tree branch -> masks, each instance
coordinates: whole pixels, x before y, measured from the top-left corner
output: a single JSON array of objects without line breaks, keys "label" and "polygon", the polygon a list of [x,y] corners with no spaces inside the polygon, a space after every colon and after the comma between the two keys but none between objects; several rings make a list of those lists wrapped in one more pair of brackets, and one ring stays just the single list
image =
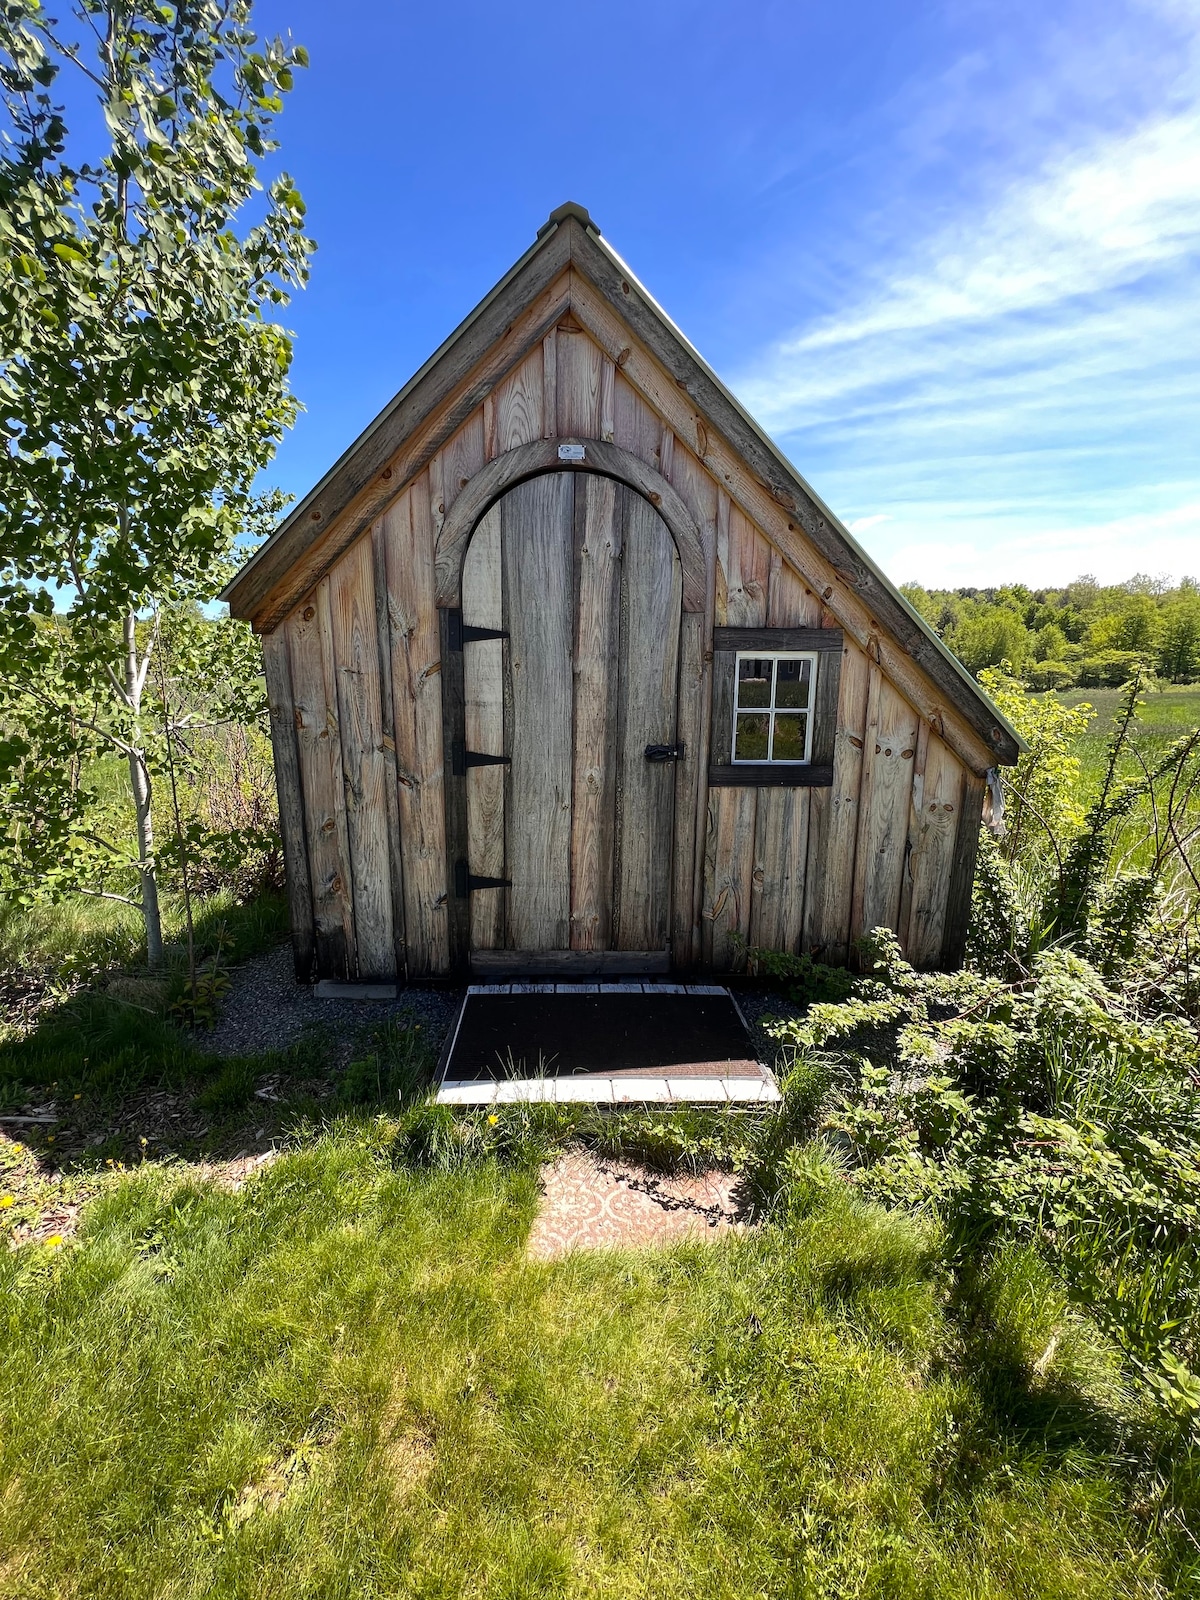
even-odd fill
[{"label": "tree branch", "polygon": [[132,747],[101,725],[85,717],[80,717],[73,707],[66,707],[28,685],[6,678],[0,678],[0,683],[18,693],[27,695],[39,704],[59,714],[66,712],[75,718],[79,725],[93,732],[106,741],[127,757],[134,753]]}]

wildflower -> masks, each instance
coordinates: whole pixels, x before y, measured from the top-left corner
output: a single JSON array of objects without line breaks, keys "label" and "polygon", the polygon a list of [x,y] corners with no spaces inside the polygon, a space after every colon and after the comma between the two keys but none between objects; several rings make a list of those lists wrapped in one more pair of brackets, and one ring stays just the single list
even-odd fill
[{"label": "wildflower", "polygon": [[76,1102],[82,1098],[81,1093],[76,1093],[73,1097]]},{"label": "wildflower", "polygon": [[499,1121],[497,1114],[489,1114],[487,1121],[489,1125],[496,1125]]},{"label": "wildflower", "polygon": [[64,1243],[62,1234],[53,1234],[46,1238],[44,1242],[47,1247],[56,1248],[60,1247]]},{"label": "wildflower", "polygon": [[15,1197],[10,1195],[6,1195],[0,1198],[0,1209],[6,1209],[12,1206],[15,1202]]},{"label": "wildflower", "polygon": [[47,1135],[47,1143],[51,1143],[55,1142],[55,1135],[52,1133]]},{"label": "wildflower", "polygon": [[148,1142],[146,1136],[140,1136],[140,1143],[144,1148]]}]

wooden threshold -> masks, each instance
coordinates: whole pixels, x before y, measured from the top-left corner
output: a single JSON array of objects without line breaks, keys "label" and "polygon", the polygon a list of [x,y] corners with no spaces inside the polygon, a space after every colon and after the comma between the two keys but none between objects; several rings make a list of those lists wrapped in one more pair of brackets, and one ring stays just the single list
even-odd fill
[{"label": "wooden threshold", "polygon": [[483,950],[470,953],[471,973],[482,977],[523,976],[555,976],[564,978],[629,974],[652,974],[670,972],[670,951],[581,951],[567,950],[535,951]]}]

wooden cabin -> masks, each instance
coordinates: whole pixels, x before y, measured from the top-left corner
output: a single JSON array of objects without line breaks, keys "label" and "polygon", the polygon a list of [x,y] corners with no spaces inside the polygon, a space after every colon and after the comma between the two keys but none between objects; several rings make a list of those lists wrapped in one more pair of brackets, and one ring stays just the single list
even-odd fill
[{"label": "wooden cabin", "polygon": [[337,462],[230,584],[224,598],[262,637],[298,977],[380,982],[457,975],[736,971],[747,944],[842,962],[863,930],[889,925],[918,967],[954,967],[963,954],[987,770],[1016,759],[1020,741],[990,701],[727,390],[576,204],[556,209],[529,250]]}]

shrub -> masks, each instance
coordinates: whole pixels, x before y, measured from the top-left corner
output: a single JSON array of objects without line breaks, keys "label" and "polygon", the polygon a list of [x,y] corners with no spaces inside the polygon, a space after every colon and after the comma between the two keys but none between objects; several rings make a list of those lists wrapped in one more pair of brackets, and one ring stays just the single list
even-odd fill
[{"label": "shrub", "polygon": [[1141,660],[1140,652],[1124,650],[1109,650],[1083,659],[1079,664],[1077,681],[1081,687],[1120,687],[1132,679],[1138,670]]},{"label": "shrub", "polygon": [[[802,1020],[776,1022],[772,1031],[802,1059],[821,1051],[837,1095],[825,1127],[844,1141],[855,1185],[874,1198],[941,1214],[953,1250],[965,1264],[1005,1241],[1035,1247],[1124,1352],[1155,1402],[1185,1431],[1200,1414],[1200,1133],[1200,1044],[1193,1029],[1174,1016],[1146,1016],[1080,954],[1052,948],[1032,958],[1029,979],[1010,984],[972,972],[918,975],[903,961],[893,934],[878,929],[863,949],[867,971],[846,1003],[814,1003]],[[804,1163],[785,1150],[772,1150],[754,1175],[760,1196],[805,1207],[814,1180]]]},{"label": "shrub", "polygon": [[1078,676],[1076,668],[1062,661],[1056,660],[1047,660],[1030,664],[1025,670],[1026,681],[1031,689],[1041,692],[1048,691],[1060,691],[1074,686]]}]

